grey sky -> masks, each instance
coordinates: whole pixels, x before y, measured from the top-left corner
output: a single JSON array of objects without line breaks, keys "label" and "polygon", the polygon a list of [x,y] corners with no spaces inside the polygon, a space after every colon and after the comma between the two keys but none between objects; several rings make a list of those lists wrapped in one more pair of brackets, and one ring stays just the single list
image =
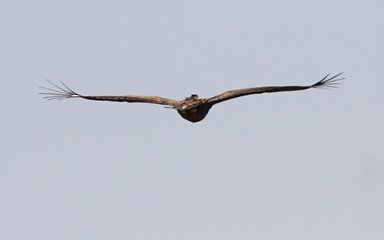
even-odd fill
[{"label": "grey sky", "polygon": [[[384,236],[384,136],[383,132],[384,74],[384,1],[215,1],[211,0],[179,1],[17,1],[3,0],[0,4],[0,80],[2,85],[0,124],[0,238],[9,240],[160,239],[359,239],[381,240]],[[215,106],[204,121],[194,124],[183,120],[175,111],[154,105],[94,102],[77,99],[61,101],[44,101],[38,94],[38,86],[46,86],[45,78],[54,81],[61,80],[78,92],[85,94],[146,94],[181,99],[193,93],[206,97],[231,89],[254,86],[312,84],[330,72],[335,74],[343,70],[347,79],[340,88],[330,91],[314,90],[292,93],[265,94],[237,99]]]}]

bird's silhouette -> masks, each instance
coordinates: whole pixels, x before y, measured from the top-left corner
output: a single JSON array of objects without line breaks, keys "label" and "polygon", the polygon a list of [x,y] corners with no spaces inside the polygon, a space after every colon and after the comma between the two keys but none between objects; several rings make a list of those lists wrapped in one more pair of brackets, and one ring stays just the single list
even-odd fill
[{"label": "bird's silhouette", "polygon": [[59,85],[47,80],[54,88],[40,87],[49,92],[40,92],[47,100],[59,100],[71,98],[81,98],[89,100],[104,101],[139,103],[147,103],[164,105],[175,110],[185,119],[191,122],[198,122],[204,119],[213,105],[225,101],[239,97],[256,94],[304,90],[314,88],[323,88],[323,89],[336,87],[344,78],[339,78],[342,73],[330,77],[330,73],[314,84],[306,86],[274,86],[258,87],[230,90],[215,96],[208,98],[199,98],[198,95],[194,94],[182,100],[177,100],[155,96],[138,96],[134,95],[116,96],[92,96],[79,94],[66,86],[63,82]]}]

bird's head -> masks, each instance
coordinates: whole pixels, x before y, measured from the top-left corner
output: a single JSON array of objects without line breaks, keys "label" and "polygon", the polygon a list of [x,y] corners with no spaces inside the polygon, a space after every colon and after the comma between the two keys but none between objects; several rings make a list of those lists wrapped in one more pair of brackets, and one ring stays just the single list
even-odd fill
[{"label": "bird's head", "polygon": [[186,97],[185,100],[190,100],[199,99],[198,95],[196,94],[191,94],[191,96],[190,97]]}]

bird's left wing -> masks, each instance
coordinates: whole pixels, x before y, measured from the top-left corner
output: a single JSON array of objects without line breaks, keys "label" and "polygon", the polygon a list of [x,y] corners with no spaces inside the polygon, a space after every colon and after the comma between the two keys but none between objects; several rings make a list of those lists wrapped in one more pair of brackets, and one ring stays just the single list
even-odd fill
[{"label": "bird's left wing", "polygon": [[290,91],[294,91],[303,90],[311,88],[331,88],[336,87],[336,85],[340,83],[339,81],[345,78],[337,78],[343,73],[340,73],[334,76],[329,77],[330,74],[326,75],[323,79],[312,85],[306,86],[273,86],[261,87],[247,88],[235,90],[231,90],[210,98],[207,98],[206,101],[211,105],[213,105],[224,101],[243,96],[254,94],[270,93],[275,92]]},{"label": "bird's left wing", "polygon": [[79,94],[68,87],[61,81],[61,86],[52,82],[47,80],[54,88],[39,87],[49,92],[41,92],[40,94],[45,96],[43,98],[50,100],[59,100],[71,98],[81,98],[89,100],[104,101],[124,102],[135,103],[135,102],[142,103],[149,103],[156,104],[165,105],[173,107],[177,107],[181,101],[161,97],[157,96],[137,96],[133,95],[117,96],[88,96]]}]

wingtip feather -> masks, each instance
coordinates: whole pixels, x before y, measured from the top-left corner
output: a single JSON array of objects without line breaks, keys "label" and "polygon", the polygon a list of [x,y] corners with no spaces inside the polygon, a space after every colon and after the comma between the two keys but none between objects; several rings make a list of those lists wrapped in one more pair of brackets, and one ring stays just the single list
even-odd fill
[{"label": "wingtip feather", "polygon": [[331,77],[330,76],[329,78],[330,74],[328,74],[318,82],[312,85],[311,87],[314,88],[328,89],[333,88],[337,88],[338,86],[339,85],[343,83],[340,81],[347,79],[344,77],[338,78],[344,73],[342,72],[339,73]]},{"label": "wingtip feather", "polygon": [[53,88],[46,87],[40,86],[39,88],[46,90],[46,92],[41,92],[38,94],[43,95],[44,95],[43,98],[49,100],[61,100],[71,98],[82,97],[81,95],[75,92],[67,86],[61,81],[58,82],[60,82],[62,86],[59,85],[47,79],[45,79],[47,82],[51,84]]}]

